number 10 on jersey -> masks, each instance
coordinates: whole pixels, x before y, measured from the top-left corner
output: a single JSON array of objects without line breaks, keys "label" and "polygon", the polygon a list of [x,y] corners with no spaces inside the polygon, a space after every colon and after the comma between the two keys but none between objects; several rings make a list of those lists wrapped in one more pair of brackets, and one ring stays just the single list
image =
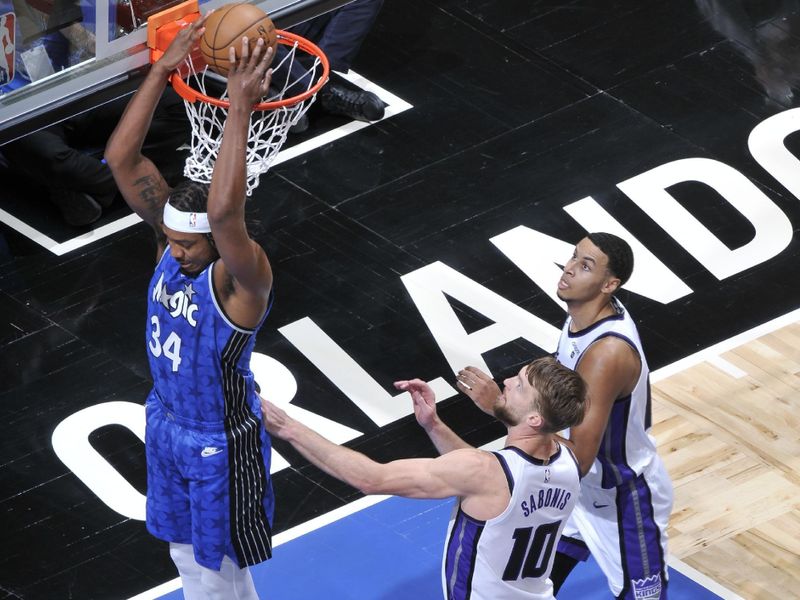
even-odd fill
[{"label": "number 10 on jersey", "polygon": [[514,544],[502,577],[503,581],[512,581],[520,578],[541,577],[546,572],[555,544],[561,521],[557,521],[552,523],[541,525],[533,532],[533,527],[517,528],[513,534]]}]

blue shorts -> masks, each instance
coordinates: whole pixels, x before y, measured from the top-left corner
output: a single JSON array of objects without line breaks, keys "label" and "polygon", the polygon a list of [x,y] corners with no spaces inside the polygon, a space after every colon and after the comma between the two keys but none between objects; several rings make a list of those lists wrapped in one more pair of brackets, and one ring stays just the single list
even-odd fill
[{"label": "blue shorts", "polygon": [[271,557],[271,529],[274,501],[269,474],[271,443],[258,414],[243,415],[233,423],[200,423],[179,417],[167,410],[155,393],[151,392],[146,403],[146,425],[147,497],[146,523],[148,531],[156,537],[169,542],[193,544],[196,562],[205,567],[218,571],[224,555],[228,555],[240,568],[261,562]]}]

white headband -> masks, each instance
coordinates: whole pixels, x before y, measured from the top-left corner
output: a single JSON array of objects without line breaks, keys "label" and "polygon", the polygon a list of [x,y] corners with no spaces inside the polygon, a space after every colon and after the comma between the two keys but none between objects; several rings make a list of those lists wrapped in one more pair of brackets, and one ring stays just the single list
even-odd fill
[{"label": "white headband", "polygon": [[206,212],[182,212],[172,206],[169,201],[164,205],[163,218],[164,225],[173,230],[184,233],[210,233],[211,229]]}]

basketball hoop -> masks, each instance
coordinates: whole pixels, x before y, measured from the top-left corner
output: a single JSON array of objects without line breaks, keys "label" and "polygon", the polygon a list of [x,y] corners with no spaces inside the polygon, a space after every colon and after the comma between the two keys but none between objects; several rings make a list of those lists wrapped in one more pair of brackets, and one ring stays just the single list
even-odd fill
[{"label": "basketball hoop", "polygon": [[[289,32],[277,30],[278,43],[286,52],[277,53],[272,65],[273,75],[268,96],[255,106],[250,121],[246,157],[247,182],[246,193],[249,197],[258,185],[260,176],[268,170],[286,140],[290,128],[301,119],[314,101],[316,94],[327,81],[329,73],[329,63],[321,49],[307,39]],[[183,99],[192,128],[190,152],[184,167],[184,173],[188,178],[201,183],[210,183],[222,139],[222,133],[230,104],[227,98],[226,79],[210,70],[197,52],[188,57],[185,66],[170,76],[171,85]],[[151,64],[160,57],[180,30],[199,17],[196,0],[192,0],[148,19],[148,45],[151,49]],[[291,73],[292,65],[301,60],[306,61],[302,66],[305,76],[294,78]],[[176,11],[186,10],[187,5],[192,12],[176,15]]]}]

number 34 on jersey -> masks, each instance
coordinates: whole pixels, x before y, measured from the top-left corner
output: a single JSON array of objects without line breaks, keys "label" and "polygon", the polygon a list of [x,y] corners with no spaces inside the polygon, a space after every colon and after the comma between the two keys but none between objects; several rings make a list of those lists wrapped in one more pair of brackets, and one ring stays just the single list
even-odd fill
[{"label": "number 34 on jersey", "polygon": [[[173,293],[169,293],[163,281],[164,277],[163,273],[153,289],[153,300],[159,303],[167,309],[171,317],[178,319],[183,319],[192,327],[197,327],[196,314],[199,306],[192,301],[195,292],[191,283],[184,284],[184,288]],[[181,361],[180,353],[181,345],[181,338],[174,330],[167,334],[162,329],[162,325],[157,315],[153,315],[150,320],[151,326],[151,336],[148,346],[154,357],[158,358],[163,355],[172,362],[172,372],[177,372]]]}]

